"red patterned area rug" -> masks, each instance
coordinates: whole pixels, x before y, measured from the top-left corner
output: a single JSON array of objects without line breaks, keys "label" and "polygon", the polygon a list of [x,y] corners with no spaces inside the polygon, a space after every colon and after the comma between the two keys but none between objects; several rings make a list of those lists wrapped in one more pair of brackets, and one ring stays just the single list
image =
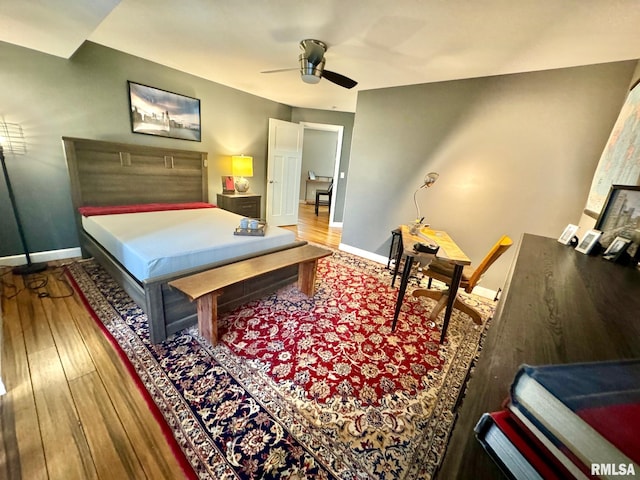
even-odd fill
[{"label": "red patterned area rug", "polygon": [[[319,262],[316,295],[310,300],[291,286],[220,316],[221,343],[214,348],[200,337],[194,327],[173,336],[157,346],[149,343],[145,314],[97,264],[91,261],[74,264],[68,270],[90,309],[120,347],[162,415],[197,477],[219,479],[432,479],[443,456],[454,419],[453,410],[480,349],[486,326],[476,326],[467,316],[454,311],[444,344],[439,346],[440,326],[430,327],[425,319],[435,302],[424,297],[414,298],[409,293],[418,283],[409,287],[395,332],[390,331],[397,291],[389,285],[391,277],[385,267],[339,251]],[[487,319],[492,315],[493,303],[471,296],[466,299],[475,303]]]}]

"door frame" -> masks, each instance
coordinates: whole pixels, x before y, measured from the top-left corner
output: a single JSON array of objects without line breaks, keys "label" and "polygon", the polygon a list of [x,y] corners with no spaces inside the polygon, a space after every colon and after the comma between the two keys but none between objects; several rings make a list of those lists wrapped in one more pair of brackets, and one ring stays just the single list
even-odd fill
[{"label": "door frame", "polygon": [[[325,124],[302,121],[300,123],[304,129],[337,132],[337,144],[334,164],[333,181],[333,185],[334,193],[331,197],[329,225],[331,227],[342,227],[342,222],[334,222],[335,212],[335,205],[337,196],[339,177],[342,147],[343,143],[344,126],[340,125]],[[303,149],[303,156],[304,154],[304,147]]]}]

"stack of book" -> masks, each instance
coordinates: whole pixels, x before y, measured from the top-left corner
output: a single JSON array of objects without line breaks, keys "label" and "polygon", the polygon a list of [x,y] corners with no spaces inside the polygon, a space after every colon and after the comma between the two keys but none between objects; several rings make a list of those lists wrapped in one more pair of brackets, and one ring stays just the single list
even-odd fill
[{"label": "stack of book", "polygon": [[476,437],[507,477],[515,479],[582,479],[640,477],[640,359],[602,362],[538,366],[523,365],[519,368],[511,387],[505,410],[483,414],[475,428]]}]

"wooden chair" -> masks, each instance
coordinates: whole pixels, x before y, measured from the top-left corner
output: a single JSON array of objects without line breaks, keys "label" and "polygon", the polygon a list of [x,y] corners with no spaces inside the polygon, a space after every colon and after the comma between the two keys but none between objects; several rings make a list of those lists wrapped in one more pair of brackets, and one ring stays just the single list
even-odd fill
[{"label": "wooden chair", "polygon": [[[333,182],[331,182],[329,186],[326,190],[316,190],[315,201],[315,215],[318,216],[319,208],[320,205],[326,205],[330,206],[331,202],[332,193],[333,187]],[[320,197],[322,196],[326,196],[329,198],[326,200],[321,200]]]},{"label": "wooden chair", "polygon": [[[448,290],[440,291],[430,289],[432,278],[441,281],[447,285],[450,285],[453,272],[453,265],[445,260],[434,259],[427,268],[423,269],[423,274],[429,277],[428,289],[418,289],[413,292],[414,297],[423,296],[434,299],[438,302],[431,313],[429,319],[434,322],[442,309],[446,306],[448,294]],[[479,282],[481,278],[487,270],[513,243],[512,239],[505,235],[503,235],[487,254],[476,268],[464,266],[460,287],[464,289],[467,293],[471,293],[473,289]],[[482,316],[476,309],[465,303],[459,295],[454,301],[454,307],[470,316],[474,322],[479,325],[482,324]]]}]

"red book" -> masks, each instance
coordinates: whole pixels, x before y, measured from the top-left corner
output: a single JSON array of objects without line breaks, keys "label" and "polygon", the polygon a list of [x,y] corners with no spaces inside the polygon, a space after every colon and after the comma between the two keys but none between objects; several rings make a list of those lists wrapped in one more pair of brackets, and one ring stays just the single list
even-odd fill
[{"label": "red book", "polygon": [[514,408],[512,404],[509,404],[510,412],[513,418],[529,436],[536,439],[548,453],[549,457],[555,458],[555,461],[562,465],[565,470],[569,472],[567,478],[574,478],[580,480],[598,479],[597,477],[590,474],[590,466],[586,465],[568,449],[553,437],[544,432],[539,429],[537,424],[533,422],[519,410]]},{"label": "red book", "polygon": [[482,416],[474,429],[478,440],[504,473],[510,478],[519,480],[526,479],[538,479],[561,480],[574,477],[569,472],[545,447],[536,437],[527,432],[508,410],[486,413]]}]

